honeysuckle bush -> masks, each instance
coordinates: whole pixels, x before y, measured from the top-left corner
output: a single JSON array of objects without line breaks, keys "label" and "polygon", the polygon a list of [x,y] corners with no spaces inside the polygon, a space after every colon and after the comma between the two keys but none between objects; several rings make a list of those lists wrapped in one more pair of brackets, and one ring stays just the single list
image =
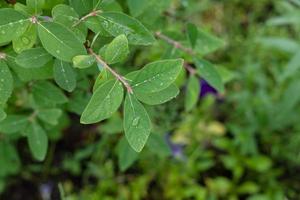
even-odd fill
[{"label": "honeysuckle bush", "polygon": [[[299,199],[299,182],[295,173],[299,168],[299,127],[297,122],[299,113],[299,7],[299,0],[278,1],[274,0],[245,1],[239,0],[218,1],[204,0],[94,0],[73,0],[18,1],[0,1],[0,116],[0,183],[1,199],[127,199],[191,199],[210,200],[225,199],[270,200]],[[226,82],[226,94],[223,87]]]},{"label": "honeysuckle bush", "polygon": [[[157,133],[160,127],[154,124],[151,115],[161,105],[177,97],[182,87],[186,83],[186,88],[181,93],[184,97],[184,108],[187,113],[197,105],[200,76],[222,94],[224,91],[223,80],[214,65],[204,58],[204,56],[224,46],[224,42],[207,31],[191,23],[182,22],[175,26],[165,26],[175,19],[166,17],[163,12],[179,1],[142,1],[138,0],[118,1],[108,0],[66,1],[28,0],[26,1],[10,1],[1,4],[0,15],[0,104],[1,162],[6,164],[1,168],[2,172],[1,177],[17,173],[21,158],[14,144],[26,138],[28,145],[23,151],[31,153],[33,160],[42,161],[47,157],[49,142],[58,140],[63,137],[63,130],[75,124],[70,117],[74,114],[80,116],[80,124],[97,124],[105,120],[110,120],[112,133],[123,132],[123,136],[118,136],[118,154],[120,167],[123,171],[132,164],[147,143],[150,148],[160,148],[164,153],[169,151],[162,136]],[[163,131],[168,131],[173,128],[168,127]],[[116,126],[121,128],[113,131]]]}]

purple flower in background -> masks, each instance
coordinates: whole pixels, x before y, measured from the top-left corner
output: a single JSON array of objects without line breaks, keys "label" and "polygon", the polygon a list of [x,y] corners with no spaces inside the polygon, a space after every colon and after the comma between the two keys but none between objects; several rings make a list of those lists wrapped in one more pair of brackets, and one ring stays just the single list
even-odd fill
[{"label": "purple flower in background", "polygon": [[51,196],[53,188],[53,184],[52,184],[48,182],[48,183],[41,184],[39,189],[40,191],[41,196],[43,200],[51,200]]},{"label": "purple flower in background", "polygon": [[173,157],[180,160],[184,160],[185,158],[184,151],[183,153],[184,149],[184,145],[182,144],[175,143],[171,140],[171,136],[170,134],[166,134],[166,139],[167,143],[169,146],[171,150],[172,154]]},{"label": "purple flower in background", "polygon": [[215,96],[219,95],[218,94],[217,90],[212,87],[211,87],[209,83],[202,79],[201,78],[200,83],[201,87],[200,98],[202,98],[210,94],[211,94]]}]

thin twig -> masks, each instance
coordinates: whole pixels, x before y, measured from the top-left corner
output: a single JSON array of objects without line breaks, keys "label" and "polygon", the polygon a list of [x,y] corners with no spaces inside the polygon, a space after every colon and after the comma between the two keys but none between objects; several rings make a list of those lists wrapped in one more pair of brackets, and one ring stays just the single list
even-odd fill
[{"label": "thin twig", "polygon": [[76,27],[77,26],[84,21],[90,17],[97,16],[97,14],[103,12],[100,10],[97,10],[93,11],[79,19],[72,27]]},{"label": "thin twig", "polygon": [[89,53],[94,56],[99,64],[100,64],[106,69],[112,73],[112,75],[113,75],[126,87],[127,91],[131,94],[133,94],[133,91],[130,85],[125,79],[124,77],[120,75],[110,67],[106,64],[107,63],[103,61],[100,56],[95,53],[91,48],[88,48]]},{"label": "thin twig", "polygon": [[159,31],[155,32],[156,37],[163,40],[172,45],[176,48],[181,50],[189,54],[190,55],[195,55],[196,53],[190,48],[185,47],[180,43],[179,42],[174,40],[163,34]]},{"label": "thin twig", "polygon": [[185,61],[184,65],[185,69],[192,75],[196,74],[197,73],[195,69],[187,63]]}]

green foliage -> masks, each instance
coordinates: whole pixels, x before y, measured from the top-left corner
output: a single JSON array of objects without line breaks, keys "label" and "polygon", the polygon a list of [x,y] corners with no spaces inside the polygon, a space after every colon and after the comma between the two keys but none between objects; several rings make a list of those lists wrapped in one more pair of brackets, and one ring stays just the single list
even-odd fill
[{"label": "green foliage", "polygon": [[18,192],[16,185],[31,184],[35,189],[30,199],[41,199],[39,192],[50,182],[54,196],[58,181],[62,183],[60,187],[64,199],[163,199],[236,200],[241,199],[252,200],[259,199],[268,200],[299,199],[300,184],[295,174],[299,168],[299,112],[300,96],[298,91],[300,86],[299,77],[300,46],[299,41],[299,0],[284,1],[266,0],[249,2],[240,0],[217,1],[201,0],[19,0],[13,6],[11,1],[0,1],[0,193],[4,192],[0,199],[15,199],[14,194]]}]

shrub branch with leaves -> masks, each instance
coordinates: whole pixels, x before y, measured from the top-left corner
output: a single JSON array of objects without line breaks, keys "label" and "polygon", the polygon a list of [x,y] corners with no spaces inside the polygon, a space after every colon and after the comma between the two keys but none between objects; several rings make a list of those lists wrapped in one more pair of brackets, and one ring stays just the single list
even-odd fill
[{"label": "shrub branch with leaves", "polygon": [[[27,137],[29,146],[34,158],[40,161],[44,160],[47,153],[49,132],[60,132],[63,128],[60,121],[70,111],[81,115],[81,124],[94,124],[109,118],[123,106],[123,126],[126,138],[133,150],[140,153],[145,145],[153,127],[145,105],[158,105],[174,99],[179,93],[179,86],[174,83],[185,68],[190,73],[186,88],[186,110],[190,111],[197,104],[199,88],[199,77],[204,79],[220,92],[224,91],[222,80],[214,66],[202,57],[224,45],[222,41],[191,24],[186,25],[186,39],[178,41],[164,34],[164,30],[154,30],[151,25],[144,26],[137,18],[141,19],[145,23],[144,13],[138,11],[143,9],[148,1],[128,0],[129,11],[134,17],[130,16],[118,8],[122,7],[115,1],[89,0],[84,1],[70,0],[68,4],[56,4],[52,5],[46,0],[27,0],[26,4],[16,3],[13,8],[0,8],[0,132],[6,136],[17,134],[21,137]],[[138,70],[125,74],[119,71],[131,71],[125,64],[133,50],[142,46],[162,45],[156,40],[161,40],[172,48],[180,51],[179,55],[170,56],[166,59],[158,60],[150,63]],[[90,86],[80,82],[97,76],[93,89],[93,93],[87,105],[84,101],[75,101],[74,94],[88,95]],[[158,17],[171,1],[165,1],[166,5],[160,5]],[[65,92],[72,93],[67,96]],[[72,107],[70,102],[75,102]],[[84,90],[86,94],[80,92]]]}]

